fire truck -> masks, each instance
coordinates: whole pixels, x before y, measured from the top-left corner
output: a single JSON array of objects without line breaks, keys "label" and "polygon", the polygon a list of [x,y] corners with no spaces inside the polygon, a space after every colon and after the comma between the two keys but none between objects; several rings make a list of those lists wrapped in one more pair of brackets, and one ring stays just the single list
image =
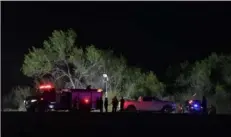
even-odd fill
[{"label": "fire truck", "polygon": [[27,111],[40,112],[64,110],[69,111],[75,110],[80,111],[85,111],[89,112],[92,110],[98,110],[102,111],[103,105],[103,90],[101,89],[93,89],[89,88],[83,89],[66,89],[56,90],[51,84],[47,84],[45,85],[41,85],[38,90],[37,93],[39,93],[35,96],[30,96],[25,99],[24,103],[27,110]]}]

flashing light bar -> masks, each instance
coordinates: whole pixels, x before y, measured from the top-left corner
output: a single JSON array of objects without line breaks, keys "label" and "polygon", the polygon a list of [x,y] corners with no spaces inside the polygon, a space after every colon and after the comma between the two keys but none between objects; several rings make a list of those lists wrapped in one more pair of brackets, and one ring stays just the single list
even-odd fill
[{"label": "flashing light bar", "polygon": [[39,89],[49,89],[54,88],[50,85],[43,85],[39,86]]}]

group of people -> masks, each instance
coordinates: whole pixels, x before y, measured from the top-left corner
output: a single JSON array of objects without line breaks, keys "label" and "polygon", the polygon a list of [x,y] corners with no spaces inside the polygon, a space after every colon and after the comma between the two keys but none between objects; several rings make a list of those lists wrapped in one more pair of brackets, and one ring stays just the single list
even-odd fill
[{"label": "group of people", "polygon": [[[119,103],[120,102],[120,107],[119,105],[120,110],[118,111],[124,111],[124,103],[125,101],[123,97],[121,97],[120,101],[117,98],[118,97],[114,96],[111,103],[112,105],[112,112],[117,112],[118,107]],[[203,96],[202,99],[202,104],[201,104],[203,109],[202,110],[204,114],[216,114],[216,110],[215,106],[211,105],[208,109],[207,106],[207,100],[205,96]],[[104,106],[105,112],[108,112],[108,108],[109,102],[108,104],[108,99],[106,96],[103,104],[103,101],[102,103]],[[103,108],[102,106],[101,112],[103,112]]]},{"label": "group of people", "polygon": [[[117,112],[117,111],[119,104],[120,101],[120,110],[121,111],[125,110],[124,109],[124,103],[125,101],[123,97],[122,96],[119,102],[119,100],[118,100],[116,96],[114,96],[111,103],[112,105],[112,112]],[[108,99],[109,98],[105,97],[104,103],[102,103],[104,106],[105,112],[108,112],[108,106],[109,104]],[[101,110],[102,113],[104,111],[102,110]],[[103,109],[103,107],[101,108]]]},{"label": "group of people", "polygon": [[[100,107],[100,112],[103,112],[103,105],[104,107],[106,112],[108,112],[108,104],[109,106],[108,102],[108,98],[106,96],[104,102],[103,101],[102,97],[100,98],[98,104],[99,102],[98,106]],[[119,101],[115,95],[113,99],[112,100],[112,104],[111,102],[112,106],[112,112],[117,112],[118,104],[119,106]],[[124,105],[125,99],[124,101],[123,97],[121,97],[120,102],[120,111],[123,111],[124,109]],[[91,89],[91,85],[89,85],[85,88],[89,90]]]}]

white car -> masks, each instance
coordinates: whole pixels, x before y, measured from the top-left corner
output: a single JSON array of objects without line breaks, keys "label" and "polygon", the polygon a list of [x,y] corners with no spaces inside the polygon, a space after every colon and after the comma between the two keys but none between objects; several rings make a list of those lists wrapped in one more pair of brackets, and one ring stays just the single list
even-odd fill
[{"label": "white car", "polygon": [[161,100],[156,97],[141,97],[137,100],[139,101],[133,100],[125,100],[124,106],[124,110],[127,111],[133,112],[138,111],[144,111],[157,112],[170,113],[174,112],[176,108],[176,104],[173,102],[169,101],[165,101]]}]

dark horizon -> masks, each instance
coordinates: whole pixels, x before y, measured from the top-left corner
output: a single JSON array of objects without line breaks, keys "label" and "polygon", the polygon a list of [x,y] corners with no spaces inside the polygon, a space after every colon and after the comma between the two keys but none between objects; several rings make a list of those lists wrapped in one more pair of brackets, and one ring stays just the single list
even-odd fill
[{"label": "dark horizon", "polygon": [[72,28],[77,32],[78,36],[77,42],[83,45],[87,45],[92,44],[101,49],[105,49],[110,48],[114,49],[116,53],[124,55],[128,61],[129,65],[135,65],[144,69],[154,71],[158,77],[163,77],[166,68],[170,65],[178,64],[185,60],[193,61],[201,59],[207,56],[212,52],[223,53],[230,53],[231,37],[231,2],[2,2],[2,90],[4,94],[10,88],[17,85],[27,85],[33,82],[25,77],[20,71],[25,53],[33,46],[38,47],[42,47],[42,42],[50,36],[53,30],[59,30]]}]

